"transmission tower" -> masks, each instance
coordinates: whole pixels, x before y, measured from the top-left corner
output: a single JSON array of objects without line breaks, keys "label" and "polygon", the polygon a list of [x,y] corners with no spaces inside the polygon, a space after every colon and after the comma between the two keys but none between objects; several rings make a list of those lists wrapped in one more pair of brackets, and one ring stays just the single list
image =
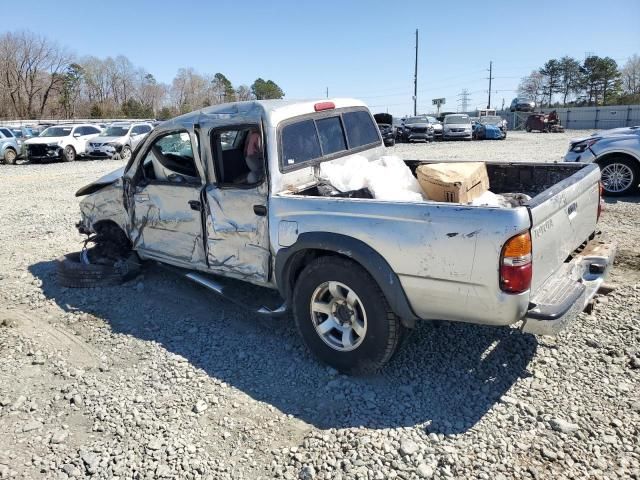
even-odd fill
[{"label": "transmission tower", "polygon": [[469,91],[467,89],[463,89],[459,95],[458,96],[458,104],[461,108],[461,112],[467,112],[467,109],[470,103],[471,98],[470,95]]}]

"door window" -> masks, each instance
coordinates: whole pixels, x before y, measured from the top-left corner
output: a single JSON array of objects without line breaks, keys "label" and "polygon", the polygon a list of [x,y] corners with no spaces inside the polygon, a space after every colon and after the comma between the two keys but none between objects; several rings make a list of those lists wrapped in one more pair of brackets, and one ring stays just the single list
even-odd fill
[{"label": "door window", "polygon": [[146,152],[142,165],[144,176],[147,180],[152,181],[179,183],[189,183],[200,184],[200,178],[196,167],[193,148],[189,133],[184,131],[170,133],[156,139]]},{"label": "door window", "polygon": [[260,128],[256,125],[214,131],[212,135],[212,148],[216,165],[218,185],[239,186],[253,186],[262,183],[265,177],[265,164],[263,140]]}]

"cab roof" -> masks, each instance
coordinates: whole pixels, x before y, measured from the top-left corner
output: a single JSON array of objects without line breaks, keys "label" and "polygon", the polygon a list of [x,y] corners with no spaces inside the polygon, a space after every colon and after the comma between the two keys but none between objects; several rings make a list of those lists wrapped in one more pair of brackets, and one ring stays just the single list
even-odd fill
[{"label": "cab roof", "polygon": [[336,109],[350,107],[366,107],[365,103],[359,100],[351,98],[333,98],[331,99],[301,100],[259,100],[219,104],[188,113],[162,123],[160,128],[174,128],[178,126],[190,126],[196,123],[206,124],[208,120],[229,119],[260,123],[263,117],[274,126],[284,119],[316,112],[314,106],[319,103],[332,102]]}]

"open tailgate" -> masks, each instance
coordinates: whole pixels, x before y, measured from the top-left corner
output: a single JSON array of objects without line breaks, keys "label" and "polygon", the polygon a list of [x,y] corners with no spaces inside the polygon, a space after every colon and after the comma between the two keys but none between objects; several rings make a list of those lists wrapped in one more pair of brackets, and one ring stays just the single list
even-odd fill
[{"label": "open tailgate", "polygon": [[532,199],[529,204],[532,226],[531,230],[533,266],[531,292],[535,293],[542,284],[555,272],[560,268],[570,254],[576,250],[596,229],[597,216],[599,200],[599,190],[600,170],[596,164],[588,164],[564,180],[552,186]]}]

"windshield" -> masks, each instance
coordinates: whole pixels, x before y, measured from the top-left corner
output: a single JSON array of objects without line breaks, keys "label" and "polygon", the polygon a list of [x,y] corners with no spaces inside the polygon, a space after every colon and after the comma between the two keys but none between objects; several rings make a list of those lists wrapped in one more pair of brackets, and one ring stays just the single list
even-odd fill
[{"label": "windshield", "polygon": [[480,118],[480,122],[484,124],[490,124],[501,123],[502,121],[502,117],[498,116],[486,116]]},{"label": "windshield", "polygon": [[450,115],[445,118],[444,122],[447,124],[470,124],[471,121],[469,116],[465,115]]},{"label": "windshield", "polygon": [[103,136],[114,137],[119,137],[127,135],[127,134],[129,130],[130,126],[111,126],[102,131],[101,135]]},{"label": "windshield", "polygon": [[18,129],[16,129],[12,130],[13,133],[16,138],[22,138],[23,136],[22,131]]},{"label": "windshield", "polygon": [[410,117],[405,120],[405,124],[425,123],[429,122],[428,121],[426,117]]},{"label": "windshield", "polygon": [[429,123],[437,123],[437,119],[434,117],[428,116],[430,117],[426,117]]},{"label": "windshield", "polygon": [[42,132],[39,136],[42,137],[62,137],[70,135],[73,127],[49,127]]}]

